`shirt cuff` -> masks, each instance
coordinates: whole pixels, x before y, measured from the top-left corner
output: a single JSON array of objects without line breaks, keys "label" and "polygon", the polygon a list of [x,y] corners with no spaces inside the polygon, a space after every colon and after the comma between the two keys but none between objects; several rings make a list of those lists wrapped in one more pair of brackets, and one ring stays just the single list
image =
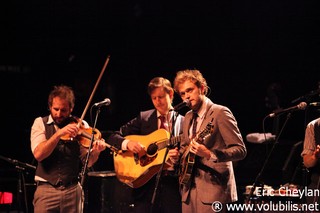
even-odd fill
[{"label": "shirt cuff", "polygon": [[127,150],[127,145],[129,141],[130,140],[126,139],[122,142],[121,147],[122,150]]}]

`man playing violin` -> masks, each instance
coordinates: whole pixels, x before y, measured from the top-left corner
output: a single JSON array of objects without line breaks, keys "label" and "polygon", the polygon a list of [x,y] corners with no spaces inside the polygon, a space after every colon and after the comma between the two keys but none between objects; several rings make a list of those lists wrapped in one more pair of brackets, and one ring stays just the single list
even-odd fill
[{"label": "man playing violin", "polygon": [[[89,149],[79,143],[77,137],[81,128],[76,122],[69,122],[75,103],[75,96],[72,88],[62,85],[60,86],[55,86],[48,96],[48,106],[50,111],[50,115],[43,117],[39,117],[35,119],[31,129],[31,149],[34,156],[38,163],[35,175],[35,180],[37,184],[33,200],[34,212],[82,212],[83,208],[83,196],[82,189],[78,179],[81,166],[85,161]],[[100,152],[106,148],[105,143],[103,140],[95,140],[92,147],[87,167],[91,167],[98,159]],[[81,124],[90,127],[84,120]],[[66,140],[63,138],[69,138],[74,140]]]}]

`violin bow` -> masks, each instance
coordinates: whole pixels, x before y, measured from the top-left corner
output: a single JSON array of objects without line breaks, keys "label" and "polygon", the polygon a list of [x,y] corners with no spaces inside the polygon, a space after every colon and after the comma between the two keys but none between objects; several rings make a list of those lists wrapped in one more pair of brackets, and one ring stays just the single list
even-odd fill
[{"label": "violin bow", "polygon": [[98,78],[91,94],[84,110],[82,114],[79,122],[78,125],[80,128],[80,125],[85,116],[88,109],[91,103],[93,97],[99,84],[102,77],[109,62],[110,56],[111,55],[108,55],[105,62],[103,67]]},{"label": "violin bow", "polygon": [[[94,94],[104,73],[106,68],[109,62],[110,56],[111,55],[108,55],[105,62],[103,67],[97,80],[93,90],[88,101],[84,110],[82,114],[79,122],[78,124],[79,128],[82,121],[83,120],[86,113],[92,100]],[[85,173],[87,169],[87,166],[89,158],[91,151],[90,152],[91,146],[93,144],[90,144],[88,153],[86,157],[86,161],[85,161],[84,165],[80,174],[80,183],[82,187],[84,182]],[[94,129],[91,130],[94,131]]]}]

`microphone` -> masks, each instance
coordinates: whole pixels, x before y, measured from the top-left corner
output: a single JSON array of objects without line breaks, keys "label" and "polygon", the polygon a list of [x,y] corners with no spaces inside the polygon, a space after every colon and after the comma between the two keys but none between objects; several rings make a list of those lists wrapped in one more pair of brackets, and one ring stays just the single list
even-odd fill
[{"label": "microphone", "polygon": [[320,102],[313,102],[308,104],[311,106],[320,106]]},{"label": "microphone", "polygon": [[307,107],[307,103],[306,102],[302,102],[297,105],[286,109],[281,109],[268,115],[270,117],[274,117],[283,113],[295,111],[299,110],[303,110]]},{"label": "microphone", "polygon": [[307,100],[312,97],[319,94],[320,96],[320,84],[319,87],[317,90],[314,90],[305,95],[295,99],[296,100],[291,101],[291,103],[295,103],[299,101],[306,100]]},{"label": "microphone", "polygon": [[107,98],[106,98],[102,101],[98,102],[93,105],[96,107],[107,106],[111,104],[111,100]]},{"label": "microphone", "polygon": [[186,106],[190,107],[190,100],[189,99],[185,99],[184,101],[180,103],[173,107],[173,110],[176,111],[177,111]]},{"label": "microphone", "polygon": [[31,165],[27,163],[21,162],[17,160],[5,157],[4,157],[0,155],[0,158],[7,161],[8,162],[17,166],[25,168],[36,169],[36,166]]}]

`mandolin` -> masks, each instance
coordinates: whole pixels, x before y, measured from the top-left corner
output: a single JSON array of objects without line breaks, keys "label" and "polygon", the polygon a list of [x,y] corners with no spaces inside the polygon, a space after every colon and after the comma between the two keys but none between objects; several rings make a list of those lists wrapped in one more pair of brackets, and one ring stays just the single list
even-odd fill
[{"label": "mandolin", "polygon": [[[179,176],[179,180],[180,184],[184,184],[184,185],[188,184],[190,180],[194,169],[194,165],[196,161],[196,154],[190,152],[191,146],[190,144],[186,149],[181,157],[180,162]],[[206,127],[191,140],[200,143],[202,143],[205,139],[207,137],[213,132],[213,125],[212,122],[208,123]]]}]

